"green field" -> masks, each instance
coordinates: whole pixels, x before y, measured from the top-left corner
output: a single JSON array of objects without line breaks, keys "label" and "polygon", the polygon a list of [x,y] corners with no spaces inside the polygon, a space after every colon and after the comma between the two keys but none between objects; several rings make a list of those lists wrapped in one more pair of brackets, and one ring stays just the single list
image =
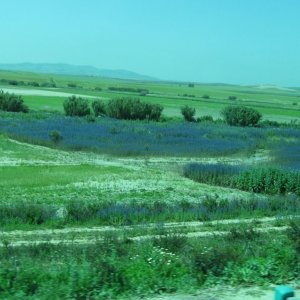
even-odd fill
[{"label": "green field", "polygon": [[[50,88],[36,87],[21,85],[17,87],[18,89],[41,90],[50,92],[47,96],[25,95],[24,99],[29,108],[35,110],[49,110],[62,111],[62,104],[66,96],[55,97],[51,96],[51,92],[64,92],[70,94],[78,94],[102,98],[107,100],[113,98],[125,96],[139,97],[144,101],[151,103],[158,103],[164,106],[164,114],[168,116],[175,117],[180,116],[180,107],[187,105],[194,107],[196,110],[196,117],[206,115],[211,115],[215,118],[219,118],[221,110],[228,105],[244,105],[255,108],[263,114],[264,119],[273,120],[283,122],[300,119],[300,93],[299,89],[291,88],[283,88],[272,86],[242,86],[218,84],[200,84],[195,83],[193,87],[189,87],[187,83],[165,82],[143,82],[93,77],[67,76],[38,74],[17,72],[0,71],[0,89],[1,87],[1,80],[15,80],[22,81],[25,83],[33,81],[41,85],[46,82],[52,81],[56,83],[56,88]],[[145,96],[139,96],[139,93],[110,91],[108,87],[145,89],[150,92]],[[2,88],[13,88],[15,87],[7,84],[2,84]],[[76,88],[71,88],[67,86],[71,83],[76,85]],[[235,96],[237,100],[229,100],[229,96]],[[103,89],[100,91],[94,91],[97,87]],[[209,96],[209,99],[202,96]]]}]

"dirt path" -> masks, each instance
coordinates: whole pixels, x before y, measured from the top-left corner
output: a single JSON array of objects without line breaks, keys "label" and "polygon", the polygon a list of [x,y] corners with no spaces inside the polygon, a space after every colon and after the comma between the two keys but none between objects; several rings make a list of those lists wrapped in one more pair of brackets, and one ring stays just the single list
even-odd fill
[{"label": "dirt path", "polygon": [[[40,235],[58,234],[71,233],[94,232],[117,231],[123,230],[127,231],[132,230],[139,228],[141,229],[146,228],[155,228],[159,225],[156,223],[148,223],[144,225],[120,226],[119,227],[113,226],[86,227],[74,227],[59,229],[51,229],[35,230],[27,231],[23,230],[7,231],[0,231],[0,237],[9,236],[16,236],[23,235],[21,236]],[[300,215],[289,215],[281,218],[275,217],[254,218],[246,219],[234,219],[218,220],[202,222],[203,221],[181,222],[172,222],[160,224],[166,229],[173,229],[185,227],[190,228],[194,227],[218,225],[220,224],[224,225],[245,223],[247,224],[255,222],[260,223],[266,223],[273,222],[279,220],[287,220],[293,218],[300,218]]]},{"label": "dirt path", "polygon": [[[121,233],[120,238],[126,230],[128,234],[127,240],[138,241],[155,238],[160,238],[166,236],[163,232],[161,235],[151,233],[145,234],[143,233],[143,229],[148,230],[157,228],[157,224],[150,224],[146,226],[142,225],[115,227],[111,226],[93,227],[89,228],[85,227],[68,228],[62,229],[26,231],[21,230],[8,232],[0,231],[0,241],[2,241],[2,246],[11,246],[15,247],[27,245],[46,244],[44,243],[57,244],[93,244],[100,240],[103,240],[103,234],[117,232]],[[194,222],[172,223],[166,223],[163,228],[170,234],[174,233],[189,238],[197,237],[200,238],[211,236],[227,235],[231,232],[225,228],[221,230],[202,228],[200,227],[207,225],[211,226],[237,224],[256,222],[257,225],[263,225],[255,230],[258,232],[285,231],[288,227],[269,223],[277,221],[277,218],[262,218],[260,219],[242,219],[226,220],[207,222]],[[282,219],[283,220],[290,218],[290,216]],[[178,229],[184,229],[181,233]]]},{"label": "dirt path", "polygon": [[86,95],[82,94],[72,93],[60,92],[53,90],[53,91],[37,89],[8,88],[0,87],[0,90],[3,90],[4,92],[13,93],[17,95],[23,95],[40,96],[44,96],[63,97],[69,97],[73,95],[86,98],[101,98],[99,97]]},{"label": "dirt path", "polygon": [[[104,240],[102,237],[94,236],[88,236],[83,238],[65,238],[61,237],[55,238],[47,238],[44,240],[20,240],[10,241],[6,239],[2,239],[2,246],[0,243],[0,247],[10,246],[11,247],[16,247],[32,245],[47,244],[51,244],[56,245],[60,244],[83,245],[94,244],[99,241]],[[188,238],[202,238],[212,236],[212,237],[219,236],[223,236],[228,235],[231,231],[202,231],[200,232],[196,232],[180,233],[179,236],[184,236]],[[133,241],[137,242],[149,239],[160,238],[166,237],[166,235],[140,235],[136,236],[127,238],[128,241]],[[279,227],[271,226],[273,227],[259,228],[255,230],[258,232],[266,232],[277,231],[277,232],[286,230],[289,227],[285,226]]]}]

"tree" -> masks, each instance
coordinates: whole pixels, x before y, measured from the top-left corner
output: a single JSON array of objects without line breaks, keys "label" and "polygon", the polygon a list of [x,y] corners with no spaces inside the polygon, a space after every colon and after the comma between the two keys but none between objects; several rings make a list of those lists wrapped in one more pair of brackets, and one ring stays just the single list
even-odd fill
[{"label": "tree", "polygon": [[91,113],[88,101],[87,100],[80,97],[77,97],[73,95],[74,96],[69,97],[63,104],[64,110],[66,115],[69,116],[85,116],[90,114]]},{"label": "tree", "polygon": [[261,120],[262,116],[257,110],[243,106],[226,106],[221,113],[223,116],[226,123],[233,126],[255,126]]},{"label": "tree", "polygon": [[194,122],[195,120],[195,118],[194,117],[196,112],[195,108],[190,107],[187,105],[186,105],[181,108],[181,113],[186,121],[190,122]]}]

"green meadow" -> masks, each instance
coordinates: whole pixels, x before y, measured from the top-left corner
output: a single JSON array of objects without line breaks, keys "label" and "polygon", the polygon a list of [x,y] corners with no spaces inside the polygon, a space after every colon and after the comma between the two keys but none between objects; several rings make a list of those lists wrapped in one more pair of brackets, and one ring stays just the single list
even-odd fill
[{"label": "green meadow", "polygon": [[[48,91],[48,94],[40,96],[34,95],[24,95],[25,102],[32,110],[47,110],[62,111],[62,104],[66,97],[62,96],[58,97],[52,95],[52,92],[63,92],[63,93],[94,97],[106,100],[121,97],[138,97],[146,102],[164,105],[164,115],[172,117],[180,117],[180,107],[187,105],[194,107],[196,110],[196,116],[211,115],[216,118],[220,118],[220,113],[223,108],[228,105],[245,105],[256,109],[261,112],[266,120],[273,120],[283,122],[300,119],[300,93],[299,89],[293,88],[284,88],[273,86],[262,85],[258,86],[244,86],[217,84],[184,83],[174,82],[144,82],[94,77],[69,76],[27,73],[18,72],[0,71],[0,88],[12,88],[16,87],[8,84],[8,80],[15,80],[23,83],[15,88],[33,90],[31,89]],[[111,87],[120,88],[142,89],[147,90],[147,94],[142,96],[137,92],[119,92],[114,90],[110,90]],[[47,82],[55,82],[55,88],[43,87]],[[34,82],[40,85],[40,87],[28,86],[29,82]],[[231,101],[230,97],[235,97]]]}]

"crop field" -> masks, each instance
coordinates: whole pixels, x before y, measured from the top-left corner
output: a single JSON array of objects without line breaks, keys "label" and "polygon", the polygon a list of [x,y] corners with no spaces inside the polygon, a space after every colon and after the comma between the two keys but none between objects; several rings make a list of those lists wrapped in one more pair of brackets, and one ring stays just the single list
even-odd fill
[{"label": "crop field", "polygon": [[[160,295],[170,294],[168,299],[177,299],[175,294],[191,294],[222,286],[267,286],[289,282],[299,283],[300,261],[300,91],[296,89],[282,89],[270,86],[238,86],[224,85],[157,82],[140,82],[90,77],[48,75],[0,71],[0,89],[20,94],[30,109],[28,113],[0,111],[0,299],[50,299],[90,299],[151,299]],[[163,117],[160,121],[115,119],[101,116],[93,119],[64,115],[63,102],[72,94],[86,96],[89,102],[98,97],[105,102],[114,97],[137,97],[148,103],[164,105]],[[220,110],[227,105],[243,105],[257,109],[263,116],[263,120],[277,121],[250,127],[230,126],[221,120]],[[196,116],[212,115],[214,120],[210,122],[188,122],[183,120],[179,109],[186,104],[196,108]],[[56,87],[42,86],[45,82],[55,83]],[[8,83],[12,80],[18,81],[17,87]]]}]

